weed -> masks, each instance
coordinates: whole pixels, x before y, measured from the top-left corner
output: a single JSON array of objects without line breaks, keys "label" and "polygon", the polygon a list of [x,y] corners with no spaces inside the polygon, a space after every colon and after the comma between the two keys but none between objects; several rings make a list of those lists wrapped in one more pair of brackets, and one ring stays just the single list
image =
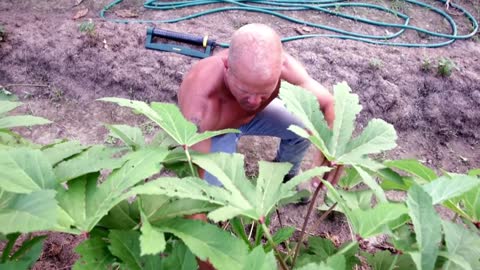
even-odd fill
[{"label": "weed", "polygon": [[0,86],[0,94],[7,96],[13,95],[12,94],[12,93],[6,89],[6,88],[1,85]]},{"label": "weed", "polygon": [[6,40],[7,34],[7,33],[3,25],[0,25],[0,42],[2,42]]},{"label": "weed", "polygon": [[[408,11],[408,7],[407,2],[406,2],[402,0],[392,0],[390,6],[392,10],[396,13],[405,13]],[[394,14],[397,15],[399,14]]]},{"label": "weed", "polygon": [[480,43],[480,35],[478,32],[477,34],[472,37],[472,38],[475,42]]},{"label": "weed", "polygon": [[429,57],[425,57],[422,61],[421,68],[422,71],[427,72],[432,68],[432,61]]},{"label": "weed", "polygon": [[455,63],[450,59],[447,57],[443,57],[438,60],[437,71],[438,74],[443,77],[448,77],[452,74],[453,70],[457,68]]},{"label": "weed", "polygon": [[91,37],[95,37],[96,35],[96,30],[95,32],[96,27],[92,19],[90,19],[87,21],[82,22],[79,26],[79,30],[81,33],[85,33],[87,35]]},{"label": "weed", "polygon": [[61,101],[64,97],[64,92],[63,90],[56,87],[57,86],[48,87],[50,91],[48,95],[51,101],[57,103]]},{"label": "weed", "polygon": [[335,10],[333,10],[337,13],[341,13],[341,6],[337,4],[335,6]]},{"label": "weed", "polygon": [[376,58],[372,58],[369,63],[369,67],[372,69],[377,70],[381,69],[383,65],[383,63],[380,59]]}]

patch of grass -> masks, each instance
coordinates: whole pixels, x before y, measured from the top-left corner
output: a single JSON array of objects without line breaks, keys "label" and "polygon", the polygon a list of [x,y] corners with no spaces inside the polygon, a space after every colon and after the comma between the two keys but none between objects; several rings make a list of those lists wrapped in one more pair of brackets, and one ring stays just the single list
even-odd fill
[{"label": "patch of grass", "polygon": [[441,76],[444,77],[450,77],[454,69],[457,69],[457,67],[453,60],[452,60],[447,57],[441,57],[438,61],[437,69],[437,73]]},{"label": "patch of grass", "polygon": [[380,59],[376,58],[372,58],[369,63],[369,67],[374,70],[378,70],[382,68],[383,67],[383,63]]}]

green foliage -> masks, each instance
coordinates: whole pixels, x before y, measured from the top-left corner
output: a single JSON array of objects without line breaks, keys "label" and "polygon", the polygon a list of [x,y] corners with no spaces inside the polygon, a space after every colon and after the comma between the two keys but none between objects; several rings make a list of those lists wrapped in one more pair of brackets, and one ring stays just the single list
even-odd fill
[{"label": "green foliage", "polygon": [[354,168],[350,167],[347,167],[345,171],[345,176],[340,179],[339,183],[338,183],[341,188],[346,189],[350,189],[354,187],[361,182],[362,179],[359,174]]},{"label": "green foliage", "polygon": [[218,269],[231,269],[232,266],[245,265],[248,252],[247,248],[241,240],[234,237],[229,233],[222,230],[216,226],[201,221],[181,219],[172,219],[155,224],[156,228],[160,231],[172,233],[181,239],[197,257],[203,260],[208,259]]},{"label": "green foliage", "polygon": [[140,233],[137,231],[130,231],[110,230],[108,238],[110,244],[108,248],[113,255],[120,259],[118,263],[121,268],[134,270],[149,269],[159,269],[161,262],[161,258],[158,256],[141,256],[140,249],[140,243],[139,239]]},{"label": "green foliage", "polygon": [[[75,219],[76,227],[85,231],[90,231],[108,212],[112,208],[123,200],[129,197],[127,191],[139,182],[161,170],[160,162],[165,158],[167,152],[160,149],[146,149],[132,154],[122,167],[113,171],[104,182],[97,186],[97,175],[93,174],[89,174],[90,177],[82,177],[77,179],[78,188],[63,191],[59,198],[66,198],[65,200],[60,199],[60,206],[65,209],[70,216]],[[78,199],[70,201],[73,196]]]},{"label": "green foliage", "polygon": [[6,115],[13,110],[21,105],[21,103],[15,101],[17,98],[4,88],[0,85],[0,149],[10,147],[17,147],[21,146],[36,147],[35,145],[9,129],[16,127],[28,127],[36,125],[41,125],[50,123],[51,122],[41,117],[37,117],[26,115],[18,115],[10,116]]},{"label": "green foliage", "polygon": [[29,193],[35,191],[40,191],[48,189],[53,189],[56,185],[56,181],[54,173],[50,164],[44,157],[41,151],[23,148],[17,148],[0,152],[0,177],[3,181],[0,182],[0,188],[5,191],[17,193]]},{"label": "green foliage", "polygon": [[146,254],[154,255],[159,253],[163,251],[166,246],[165,237],[162,231],[159,230],[151,225],[144,213],[142,213],[142,223],[140,241],[141,255],[148,255]]},{"label": "green foliage", "polygon": [[362,252],[363,257],[365,257],[368,263],[372,268],[372,269],[379,270],[406,269],[415,269],[415,265],[409,255],[401,254],[403,255],[397,254],[392,254],[388,251],[382,251],[371,254],[366,252]]},{"label": "green foliage", "polygon": [[467,229],[460,225],[443,220],[442,223],[443,230],[445,234],[446,252],[439,254],[452,260],[445,262],[444,269],[479,269],[480,265],[480,237],[477,231],[474,231]]},{"label": "green foliage", "polygon": [[90,238],[81,243],[76,247],[75,251],[81,256],[79,260],[77,260],[73,267],[74,270],[89,270],[94,269],[96,270],[107,269],[115,262],[115,258],[110,252],[108,248],[108,244],[101,236],[93,234]]},{"label": "green foliage", "polygon": [[158,269],[167,269],[190,270],[194,270],[199,269],[194,255],[183,242],[179,241],[175,241],[172,245],[172,250],[170,254],[164,259],[162,261],[161,267]]},{"label": "green foliage", "polygon": [[120,149],[106,147],[102,145],[93,145],[71,157],[58,163],[54,168],[55,174],[59,182],[65,182],[90,173],[99,171],[103,169],[116,169],[122,166],[125,162],[126,157],[116,158],[114,156],[119,153]]},{"label": "green foliage", "polygon": [[47,190],[33,191],[27,194],[12,193],[0,189],[0,233],[5,234],[16,232],[20,232],[24,233],[50,229],[54,226],[57,218],[57,202],[55,199],[55,191],[51,190]]},{"label": "green foliage", "polygon": [[143,148],[145,145],[145,139],[140,129],[136,127],[132,127],[125,125],[107,125],[107,128],[111,131],[110,136],[121,140],[127,146],[131,147],[133,151]]},{"label": "green foliage", "polygon": [[223,206],[207,214],[209,218],[217,222],[222,221],[241,215],[257,220],[261,220],[268,215],[279,202],[296,194],[295,186],[302,182],[309,180],[312,176],[321,175],[330,169],[323,167],[319,167],[301,174],[286,183],[282,183],[283,178],[288,172],[291,165],[283,163],[260,162],[258,178],[255,185],[245,177],[243,156],[238,154],[217,153],[206,156],[197,156],[192,160],[199,166],[218,178],[224,186],[223,188],[211,186],[199,178],[184,178],[180,181],[175,178],[161,178],[134,189],[131,192],[138,194],[154,194],[201,200]]},{"label": "green foliage", "polygon": [[330,257],[325,261],[323,261],[319,263],[310,263],[303,266],[299,268],[295,268],[295,269],[302,270],[340,270],[347,269],[346,266],[345,257],[341,255],[335,255]]},{"label": "green foliage", "polygon": [[443,57],[438,60],[437,71],[438,74],[443,77],[450,77],[454,69],[458,69],[457,68],[456,64],[452,60],[447,57]]},{"label": "green foliage", "polygon": [[[309,267],[313,264],[314,265],[322,265],[325,267],[325,261],[328,266],[334,257],[342,257],[343,260],[340,259],[340,265],[337,265],[335,269],[354,269],[356,264],[361,264],[359,260],[355,255],[358,251],[359,247],[357,242],[348,242],[338,248],[329,240],[324,238],[316,237],[310,237],[308,240],[307,248],[303,249],[297,264],[300,268],[298,269],[303,269],[303,267]],[[324,264],[320,264],[323,262]]]},{"label": "green foliage", "polygon": [[42,147],[41,149],[44,155],[48,160],[50,162],[51,166],[55,166],[62,161],[75,155],[80,153],[89,147],[83,145],[77,141],[61,141],[63,142],[56,143]]},{"label": "green foliage", "polygon": [[252,269],[265,270],[275,269],[277,266],[273,252],[268,252],[270,253],[265,254],[262,247],[258,246],[249,253],[246,259],[246,262],[243,267],[242,270],[248,270]]},{"label": "green foliage", "polygon": [[30,126],[47,124],[52,122],[40,117],[31,116],[27,115],[22,115],[6,116],[6,112],[7,113],[21,105],[22,104],[18,102],[6,101],[0,100],[0,130],[5,129],[17,127],[26,127]]},{"label": "green foliage", "polygon": [[2,254],[0,262],[0,268],[8,270],[25,270],[30,269],[40,256],[42,249],[43,242],[46,236],[36,236],[26,240],[21,243],[15,252],[12,252],[14,246],[16,241],[21,234],[18,233],[7,235],[8,242],[7,242]]},{"label": "green foliage", "polygon": [[[350,209],[359,209],[366,210],[371,208],[371,202],[373,193],[370,189],[363,190],[347,191],[340,189],[337,190],[338,195],[342,199],[341,201],[344,205]],[[338,203],[333,196],[328,193],[325,199],[325,204],[322,204],[319,208],[319,210],[327,211],[334,203]],[[333,210],[344,213],[343,209],[337,205]]]},{"label": "green foliage", "polygon": [[416,239],[418,247],[418,250],[409,252],[418,269],[423,269],[427,270],[434,269],[439,250],[439,246],[441,239],[441,221],[432,204],[432,199],[419,185],[415,185],[408,191],[408,197],[406,202],[409,208],[409,212],[416,234]]},{"label": "green foliage", "polygon": [[206,139],[222,134],[234,132],[240,132],[233,129],[229,129],[218,131],[209,131],[201,133],[197,133],[197,127],[192,123],[186,120],[182,115],[179,109],[173,104],[153,102],[150,106],[143,102],[130,100],[119,98],[103,98],[99,101],[113,102],[118,104],[118,105],[131,108],[144,115],[157,124],[179,145],[190,147],[195,144]]}]

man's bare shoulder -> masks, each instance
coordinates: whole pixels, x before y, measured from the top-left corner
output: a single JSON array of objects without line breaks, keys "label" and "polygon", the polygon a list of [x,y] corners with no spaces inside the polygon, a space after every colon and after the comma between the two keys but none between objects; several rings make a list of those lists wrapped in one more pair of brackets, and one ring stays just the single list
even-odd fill
[{"label": "man's bare shoulder", "polygon": [[199,102],[206,99],[219,88],[219,84],[223,77],[223,63],[221,57],[217,56],[213,56],[201,60],[195,64],[185,76],[179,89],[178,98],[181,106],[185,101],[193,99]]},{"label": "man's bare shoulder", "polygon": [[224,65],[221,57],[216,55],[201,60],[194,65],[187,74],[184,78],[182,84],[186,84],[189,86],[194,85],[192,86],[203,85],[208,82],[212,82],[216,79],[221,78],[223,75]]}]

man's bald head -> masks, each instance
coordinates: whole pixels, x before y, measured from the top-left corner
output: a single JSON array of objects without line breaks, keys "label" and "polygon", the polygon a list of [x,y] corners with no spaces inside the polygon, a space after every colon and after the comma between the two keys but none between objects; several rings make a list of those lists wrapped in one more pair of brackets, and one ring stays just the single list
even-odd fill
[{"label": "man's bald head", "polygon": [[271,28],[262,24],[249,24],[242,27],[235,32],[232,38],[229,51],[228,61],[228,65],[235,74],[242,76],[253,76],[259,80],[269,80],[273,78],[279,79],[282,61],[282,55],[283,51],[280,38],[276,32]]}]

